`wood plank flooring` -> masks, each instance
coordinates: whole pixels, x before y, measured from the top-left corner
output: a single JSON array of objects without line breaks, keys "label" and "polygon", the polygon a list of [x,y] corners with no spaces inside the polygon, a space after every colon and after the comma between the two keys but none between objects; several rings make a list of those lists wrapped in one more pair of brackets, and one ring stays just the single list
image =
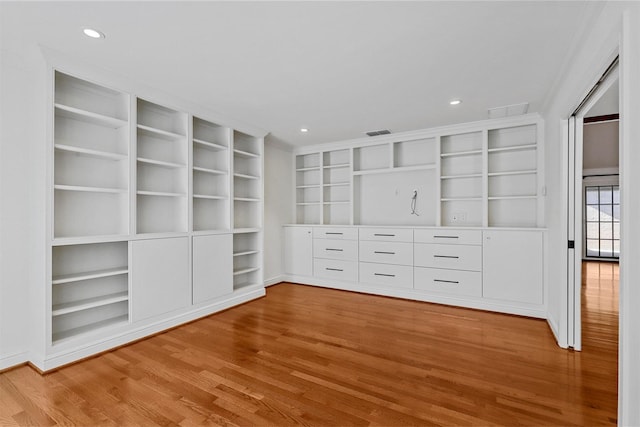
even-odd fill
[{"label": "wood plank flooring", "polygon": [[[266,297],[43,376],[25,366],[0,374],[0,425],[226,425],[230,426],[345,425],[365,426],[430,425],[608,425],[616,424],[617,388],[617,301],[592,303],[597,292],[603,292],[609,281],[598,279],[600,288],[587,285],[583,353],[558,349],[545,321],[478,311],[283,283],[269,288]],[[587,279],[595,273],[587,267]]]}]

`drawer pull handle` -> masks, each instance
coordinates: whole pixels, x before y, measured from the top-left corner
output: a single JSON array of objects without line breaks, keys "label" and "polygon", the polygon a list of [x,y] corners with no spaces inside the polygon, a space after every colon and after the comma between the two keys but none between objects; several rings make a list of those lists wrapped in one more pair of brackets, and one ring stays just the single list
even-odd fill
[{"label": "drawer pull handle", "polygon": [[335,251],[342,252],[343,250],[344,249],[332,248],[325,248],[325,251]]},{"label": "drawer pull handle", "polygon": [[459,284],[459,281],[443,280],[439,279],[435,279],[432,281],[436,282],[447,283],[455,284]]},{"label": "drawer pull handle", "polygon": [[327,232],[324,234],[329,235],[343,235],[343,233],[341,232]]},{"label": "drawer pull handle", "polygon": [[395,255],[395,252],[385,251],[374,251],[375,254],[390,254]]},{"label": "drawer pull handle", "polygon": [[395,237],[395,234],[376,233],[374,233],[374,236],[385,237]]},{"label": "drawer pull handle", "polygon": [[455,259],[459,259],[459,256],[455,256],[441,255],[434,255],[434,258],[442,258]]},{"label": "drawer pull handle", "polygon": [[444,238],[453,239],[457,239],[460,237],[458,236],[439,235],[435,235],[432,237],[437,238]]},{"label": "drawer pull handle", "polygon": [[378,273],[374,273],[375,276],[392,277],[397,277],[393,274],[388,274]]},{"label": "drawer pull handle", "polygon": [[331,268],[325,268],[326,270],[331,271],[343,272],[343,269]]}]

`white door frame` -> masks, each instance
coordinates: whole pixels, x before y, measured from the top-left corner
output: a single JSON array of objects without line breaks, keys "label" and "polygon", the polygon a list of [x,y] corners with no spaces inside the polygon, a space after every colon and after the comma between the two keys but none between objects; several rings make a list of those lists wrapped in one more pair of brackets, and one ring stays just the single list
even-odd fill
[{"label": "white door frame", "polygon": [[615,64],[608,72],[605,78],[597,87],[594,92],[589,94],[586,100],[574,114],[568,120],[568,151],[568,240],[573,242],[573,249],[569,244],[568,255],[568,296],[567,300],[568,324],[568,346],[579,352],[582,348],[581,305],[582,264],[583,256],[583,185],[583,136],[584,116],[619,78],[619,65]]}]

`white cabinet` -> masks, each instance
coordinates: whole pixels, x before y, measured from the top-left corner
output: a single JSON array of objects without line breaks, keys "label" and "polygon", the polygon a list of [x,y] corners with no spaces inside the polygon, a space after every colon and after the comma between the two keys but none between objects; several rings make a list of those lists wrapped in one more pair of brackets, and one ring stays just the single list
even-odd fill
[{"label": "white cabinet", "polygon": [[481,229],[438,227],[425,228],[352,226],[348,227],[304,226],[286,226],[285,259],[286,273],[302,283],[398,297],[543,318],[546,314],[545,308],[542,252],[543,230],[525,229]]},{"label": "white cabinet", "polygon": [[284,269],[286,273],[294,275],[311,276],[313,267],[313,240],[311,227],[284,227],[284,240],[285,244],[284,253]]},{"label": "white cabinet", "polygon": [[192,244],[192,261],[193,303],[196,304],[222,296],[233,292],[233,259],[232,254],[233,238],[231,234],[223,234],[221,235],[212,235],[194,236]]},{"label": "white cabinet", "polygon": [[485,230],[483,234],[483,297],[487,298],[531,304],[543,304],[544,291],[543,280],[543,236],[541,231]]},{"label": "white cabinet", "polygon": [[191,297],[189,277],[189,237],[185,237],[132,241],[132,318],[134,322],[153,317],[186,307],[191,303]]}]

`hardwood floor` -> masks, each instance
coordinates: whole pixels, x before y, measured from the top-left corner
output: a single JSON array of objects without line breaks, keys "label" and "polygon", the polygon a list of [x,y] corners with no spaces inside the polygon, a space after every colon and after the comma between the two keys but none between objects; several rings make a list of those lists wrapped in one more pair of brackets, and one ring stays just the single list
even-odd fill
[{"label": "hardwood floor", "polygon": [[[42,376],[25,366],[0,374],[0,425],[192,425],[196,424],[237,425],[591,425],[616,424],[617,389],[617,303],[600,300],[596,304],[591,297],[612,287],[601,278],[598,285],[587,284],[583,353],[558,349],[545,321],[540,320],[290,284],[271,286],[264,298]],[[593,270],[587,265],[585,277],[590,280]]]}]

